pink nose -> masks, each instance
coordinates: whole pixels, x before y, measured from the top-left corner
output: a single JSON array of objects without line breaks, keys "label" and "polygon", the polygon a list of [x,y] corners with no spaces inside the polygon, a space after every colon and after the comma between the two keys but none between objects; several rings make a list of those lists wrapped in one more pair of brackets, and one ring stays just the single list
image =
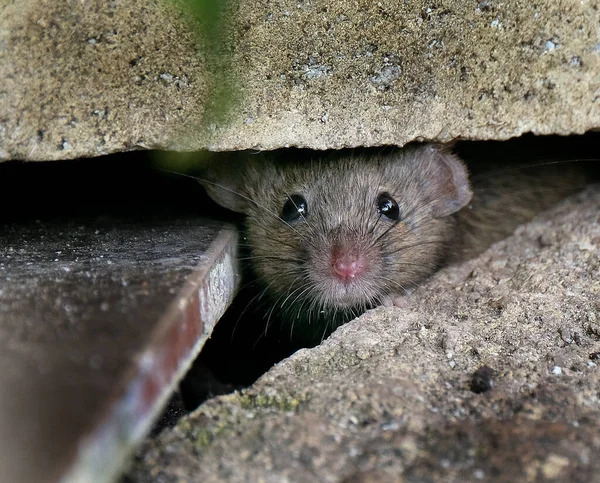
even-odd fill
[{"label": "pink nose", "polygon": [[343,257],[335,260],[333,264],[333,269],[336,275],[343,280],[351,279],[358,275],[362,270],[363,267],[360,258],[353,258]]}]

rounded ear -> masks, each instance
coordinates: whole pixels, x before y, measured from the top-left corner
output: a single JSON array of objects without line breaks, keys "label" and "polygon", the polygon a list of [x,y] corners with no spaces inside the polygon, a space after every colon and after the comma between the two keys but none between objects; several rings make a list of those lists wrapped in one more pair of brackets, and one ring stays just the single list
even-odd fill
[{"label": "rounded ear", "polygon": [[218,204],[232,211],[246,214],[249,203],[248,196],[245,191],[244,186],[244,166],[245,156],[235,155],[215,155],[209,162],[198,181],[205,189],[208,195]]},{"label": "rounded ear", "polygon": [[426,171],[427,175],[426,184],[427,197],[431,207],[433,217],[442,217],[455,213],[469,203],[472,197],[472,192],[469,180],[468,171],[464,163],[446,147],[437,145],[431,145],[426,148],[428,152],[426,158],[430,165]]}]

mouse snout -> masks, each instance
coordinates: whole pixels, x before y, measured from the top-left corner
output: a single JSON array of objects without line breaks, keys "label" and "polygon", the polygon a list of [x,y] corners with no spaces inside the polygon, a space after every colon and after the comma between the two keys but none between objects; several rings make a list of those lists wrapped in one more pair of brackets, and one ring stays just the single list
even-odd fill
[{"label": "mouse snout", "polygon": [[349,282],[362,276],[368,269],[368,262],[366,257],[360,251],[350,247],[343,247],[337,246],[332,249],[331,256],[331,267],[334,277],[344,282]]},{"label": "mouse snout", "polygon": [[366,265],[364,258],[358,254],[352,253],[335,254],[335,252],[332,257],[332,268],[336,276],[342,280],[347,281],[356,277],[362,274]]},{"label": "mouse snout", "polygon": [[333,278],[345,283],[359,280],[365,276],[369,269],[369,262],[364,250],[360,249],[361,244],[357,233],[349,230],[344,227],[338,227],[330,232],[330,264],[331,274]]}]

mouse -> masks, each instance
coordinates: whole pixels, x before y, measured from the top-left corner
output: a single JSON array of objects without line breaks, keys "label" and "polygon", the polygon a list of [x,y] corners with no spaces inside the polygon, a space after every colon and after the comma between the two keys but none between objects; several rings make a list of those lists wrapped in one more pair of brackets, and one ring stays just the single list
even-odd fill
[{"label": "mouse", "polygon": [[243,155],[209,166],[200,179],[209,196],[221,206],[246,216],[241,244],[248,247],[247,258],[263,296],[284,323],[309,336],[306,345],[313,345],[338,326],[378,305],[403,305],[407,295],[444,266],[471,258],[514,231],[516,227],[582,187],[588,179],[582,170],[550,165],[527,173],[513,169],[503,159],[499,163],[471,168],[454,152],[454,145],[425,143],[402,147],[370,148],[311,153],[286,151]]}]

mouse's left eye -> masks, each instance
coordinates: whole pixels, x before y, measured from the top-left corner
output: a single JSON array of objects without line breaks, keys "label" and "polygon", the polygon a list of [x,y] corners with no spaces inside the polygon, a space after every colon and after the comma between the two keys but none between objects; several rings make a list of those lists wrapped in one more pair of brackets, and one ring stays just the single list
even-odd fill
[{"label": "mouse's left eye", "polygon": [[304,197],[298,194],[294,194],[288,197],[283,207],[282,218],[285,222],[290,223],[297,220],[302,217],[305,218],[308,214],[307,206],[307,202]]},{"label": "mouse's left eye", "polygon": [[377,201],[377,207],[378,213],[393,221],[398,221],[400,218],[400,213],[399,208],[397,203],[389,194],[384,192],[379,195]]}]

